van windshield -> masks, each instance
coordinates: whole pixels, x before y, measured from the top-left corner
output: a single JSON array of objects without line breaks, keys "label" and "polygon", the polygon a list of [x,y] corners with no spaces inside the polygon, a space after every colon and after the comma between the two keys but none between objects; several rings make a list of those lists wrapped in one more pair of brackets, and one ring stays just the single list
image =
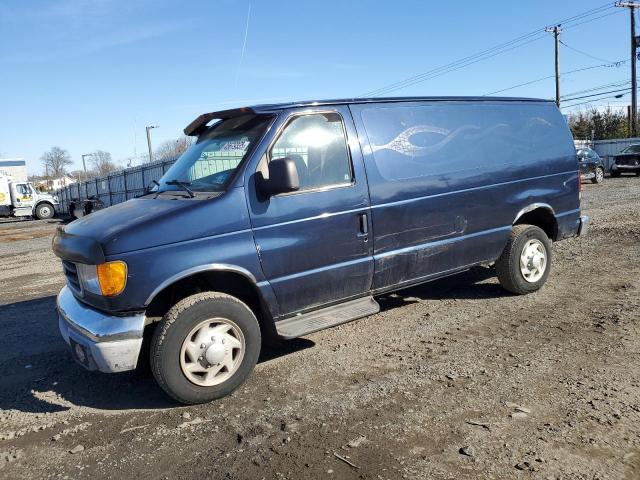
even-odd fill
[{"label": "van windshield", "polygon": [[237,169],[255,143],[260,139],[270,122],[271,116],[246,115],[220,121],[198,137],[197,142],[188,148],[169,169],[151,191],[156,193],[169,191],[200,192],[222,192]]}]

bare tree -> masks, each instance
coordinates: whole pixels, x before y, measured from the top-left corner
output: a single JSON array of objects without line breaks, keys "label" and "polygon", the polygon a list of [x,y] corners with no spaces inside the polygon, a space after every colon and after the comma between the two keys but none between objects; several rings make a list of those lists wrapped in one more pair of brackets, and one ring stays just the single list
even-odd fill
[{"label": "bare tree", "polygon": [[45,169],[47,176],[54,178],[59,178],[65,175],[67,166],[72,165],[73,163],[67,150],[54,146],[49,151],[44,153],[41,157],[41,161]]},{"label": "bare tree", "polygon": [[101,176],[106,175],[114,171],[118,168],[113,161],[110,153],[102,150],[97,150],[92,156],[90,161],[94,171],[97,176]]},{"label": "bare tree", "polygon": [[187,136],[183,136],[177,139],[165,141],[155,150],[155,158],[158,160],[170,160],[179,157],[187,148],[193,144],[195,138]]}]

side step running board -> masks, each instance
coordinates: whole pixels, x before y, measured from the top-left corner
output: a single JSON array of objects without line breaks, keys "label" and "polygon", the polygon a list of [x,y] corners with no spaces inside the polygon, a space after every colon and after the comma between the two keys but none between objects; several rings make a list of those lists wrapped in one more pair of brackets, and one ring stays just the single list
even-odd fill
[{"label": "side step running board", "polygon": [[318,310],[276,322],[275,326],[279,335],[288,339],[302,336],[327,328],[380,312],[380,305],[370,296],[369,296]]}]

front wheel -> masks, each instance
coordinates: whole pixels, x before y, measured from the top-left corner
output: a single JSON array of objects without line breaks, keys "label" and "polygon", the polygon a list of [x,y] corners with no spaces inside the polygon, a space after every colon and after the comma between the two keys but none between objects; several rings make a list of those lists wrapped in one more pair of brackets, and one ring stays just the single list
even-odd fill
[{"label": "front wheel", "polygon": [[593,179],[592,178],[592,183],[597,184],[601,184],[604,180],[604,171],[601,167],[597,167],[595,171],[595,175]]},{"label": "front wheel", "polygon": [[37,206],[35,211],[35,215],[38,219],[43,220],[52,218],[54,215],[54,208],[50,204],[46,203],[42,203]]},{"label": "front wheel", "polygon": [[496,272],[502,287],[511,292],[518,294],[527,294],[536,291],[542,287],[547,280],[551,267],[551,241],[543,230],[536,226],[530,225],[514,225],[509,240],[500,257],[496,262]]},{"label": "front wheel", "polygon": [[217,292],[204,292],[185,298],[169,310],[154,333],[151,343],[151,366],[155,379],[167,394],[179,402],[187,404],[205,403],[228,395],[243,383],[253,370],[259,356],[261,344],[261,334],[257,319],[249,307],[235,297]]},{"label": "front wheel", "polygon": [[620,177],[621,175],[620,171],[616,169],[611,169],[610,172],[611,177],[616,178]]}]

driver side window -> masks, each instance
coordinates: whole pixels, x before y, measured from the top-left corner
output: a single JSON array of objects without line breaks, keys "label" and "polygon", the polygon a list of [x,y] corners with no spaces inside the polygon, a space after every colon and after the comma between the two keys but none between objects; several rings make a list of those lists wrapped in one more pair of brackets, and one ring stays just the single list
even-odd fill
[{"label": "driver side window", "polygon": [[301,191],[348,184],[352,183],[353,177],[349,152],[342,118],[336,113],[331,112],[296,116],[290,120],[270,151],[270,160],[287,157],[292,159],[295,163],[297,168]]},{"label": "driver side window", "polygon": [[30,196],[31,192],[28,185],[26,184],[17,184],[16,187],[16,191],[22,196]]}]

